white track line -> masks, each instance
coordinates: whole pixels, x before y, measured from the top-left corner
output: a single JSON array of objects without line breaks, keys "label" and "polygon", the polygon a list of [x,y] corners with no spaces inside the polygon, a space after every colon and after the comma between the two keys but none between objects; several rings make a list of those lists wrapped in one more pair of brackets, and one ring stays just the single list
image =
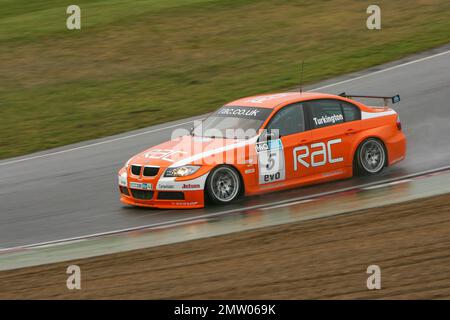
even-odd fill
[{"label": "white track line", "polygon": [[189,121],[173,125],[155,129],[153,129],[129,135],[99,142],[85,145],[68,149],[63,150],[45,154],[19,159],[14,160],[0,163],[0,166],[2,166],[22,162],[24,161],[56,155],[78,150],[92,147],[109,143],[127,139],[134,137],[139,136],[164,130],[173,128],[178,127],[194,122],[196,120],[191,120],[193,121]]},{"label": "white track line", "polygon": [[364,188],[364,190],[370,190],[392,186],[404,183],[409,182],[412,180],[410,179],[403,179],[405,180],[401,180],[387,183],[371,186]]},{"label": "white track line", "polygon": [[[55,155],[63,154],[69,152],[92,147],[101,145],[134,137],[147,134],[165,130],[185,125],[190,123],[194,121],[194,120],[190,121],[161,128],[146,131],[121,137],[90,144],[85,145],[73,148],[63,150],[35,156],[24,158],[14,160],[5,162],[0,162],[0,166],[3,166],[35,159],[47,157]],[[372,72],[364,75],[330,84],[312,89],[307,91],[315,91],[327,88],[346,83],[368,77],[416,63],[424,61],[440,56],[450,53],[450,50],[443,52],[401,64],[384,69]]]},{"label": "white track line", "polygon": [[381,184],[386,186],[390,183],[401,180],[409,179],[425,175],[436,172],[450,170],[450,166],[446,166],[438,168],[415,173],[399,177],[358,185],[310,195],[297,197],[264,204],[255,205],[233,209],[221,211],[213,213],[200,215],[188,218],[183,218],[174,220],[128,228],[74,237],[37,243],[14,247],[0,249],[0,253],[4,252],[24,249],[28,249],[45,246],[59,245],[63,243],[70,243],[76,241],[128,232],[146,229],[150,229],[173,226],[187,223],[203,219],[209,219],[224,215],[252,210],[259,209],[266,209],[275,208],[283,206],[284,207],[310,201],[313,199],[358,189],[364,190],[372,186]]},{"label": "white track line", "polygon": [[365,78],[371,76],[375,75],[392,70],[409,65],[420,62],[424,61],[443,55],[450,53],[450,50],[432,55],[408,62],[390,67],[388,68],[376,71],[363,75],[353,78],[341,81],[327,85],[316,88],[307,91],[312,91],[319,90],[338,85]]}]

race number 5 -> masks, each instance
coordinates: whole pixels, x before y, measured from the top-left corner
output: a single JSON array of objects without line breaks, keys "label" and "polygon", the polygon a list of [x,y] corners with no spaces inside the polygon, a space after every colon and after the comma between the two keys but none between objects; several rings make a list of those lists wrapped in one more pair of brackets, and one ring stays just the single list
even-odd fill
[{"label": "race number 5", "polygon": [[266,167],[267,170],[270,171],[274,168],[275,163],[275,159],[273,158],[277,155],[274,153],[269,153],[267,160]]},{"label": "race number 5", "polygon": [[259,177],[259,183],[264,184],[279,181],[285,179],[285,172],[284,153],[282,144],[281,140],[275,140],[267,142],[261,142],[257,144],[256,148],[258,155]]}]

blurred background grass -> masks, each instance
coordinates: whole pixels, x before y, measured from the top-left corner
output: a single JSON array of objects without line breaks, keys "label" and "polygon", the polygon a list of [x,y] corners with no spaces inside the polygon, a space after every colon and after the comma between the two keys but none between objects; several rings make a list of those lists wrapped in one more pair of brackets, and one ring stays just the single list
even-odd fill
[{"label": "blurred background grass", "polygon": [[[366,29],[366,9],[373,1],[335,0],[331,1],[245,0],[42,0],[0,0],[0,120],[0,159],[125,131],[208,112],[228,101],[242,96],[286,89],[298,84],[300,60],[306,59],[304,79],[306,83],[361,69],[450,42],[450,0],[376,1],[382,11],[382,30]],[[66,7],[74,3],[81,7],[82,30],[66,30]]]}]

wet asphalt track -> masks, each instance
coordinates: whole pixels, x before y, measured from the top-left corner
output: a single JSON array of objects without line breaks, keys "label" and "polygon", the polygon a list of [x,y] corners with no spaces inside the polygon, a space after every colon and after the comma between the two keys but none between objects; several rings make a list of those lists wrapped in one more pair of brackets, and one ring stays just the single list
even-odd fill
[{"label": "wet asphalt track", "polygon": [[168,139],[173,129],[179,127],[190,127],[189,119],[139,130],[134,132],[39,153],[18,158],[0,161],[0,249],[99,233],[151,224],[168,223],[177,220],[256,205],[270,204],[300,196],[310,195],[410,174],[450,164],[450,52],[427,59],[423,58],[450,50],[450,45],[443,47],[393,63],[388,64],[336,79],[329,80],[306,89],[323,88],[318,91],[334,93],[387,94],[399,93],[403,101],[393,106],[399,113],[408,141],[408,155],[405,161],[387,170],[375,178],[357,178],[244,199],[239,203],[224,207],[212,207],[196,210],[180,210],[174,211],[125,207],[118,200],[116,172],[127,159],[138,152]]}]

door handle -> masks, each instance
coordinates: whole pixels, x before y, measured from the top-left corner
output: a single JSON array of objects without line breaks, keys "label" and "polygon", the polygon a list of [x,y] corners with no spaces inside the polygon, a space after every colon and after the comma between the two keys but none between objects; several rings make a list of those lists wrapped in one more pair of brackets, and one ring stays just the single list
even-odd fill
[{"label": "door handle", "polygon": [[351,135],[355,134],[355,130],[351,128],[349,130],[348,128],[345,132],[346,135]]}]

